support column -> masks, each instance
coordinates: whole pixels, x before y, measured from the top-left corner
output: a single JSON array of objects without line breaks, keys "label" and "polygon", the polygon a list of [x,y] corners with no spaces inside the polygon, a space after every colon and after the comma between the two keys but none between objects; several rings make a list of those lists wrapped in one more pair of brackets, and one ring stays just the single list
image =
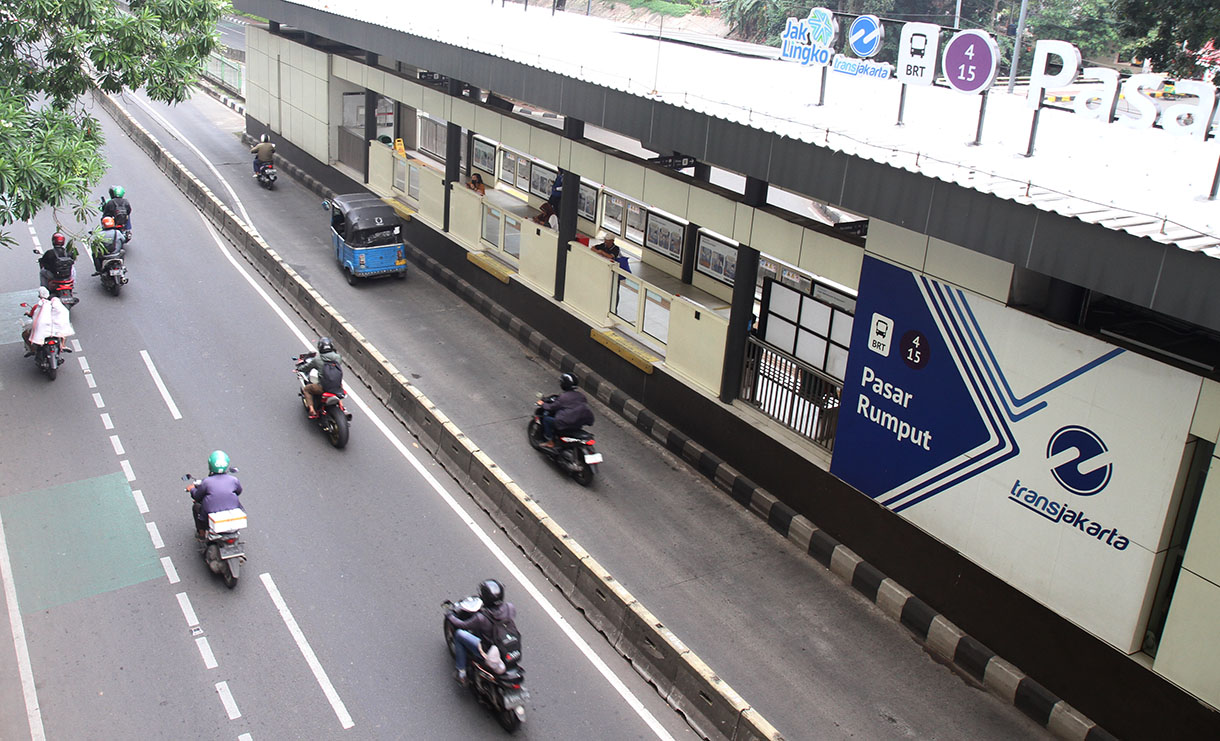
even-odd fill
[{"label": "support column", "polygon": [[379,94],[366,89],[364,96],[365,105],[364,130],[364,144],[362,148],[363,178],[364,183],[369,182],[369,142],[376,138],[377,123],[376,118],[376,111]]},{"label": "support column", "polygon": [[697,180],[705,182],[710,182],[711,172],[711,165],[703,162],[697,162],[694,167],[693,177]]},{"label": "support column", "polygon": [[749,334],[749,327],[753,318],[755,294],[760,256],[759,251],[741,244],[737,251],[737,261],[722,373],[722,382],[719,399],[722,403],[730,403],[739,396],[742,376],[742,366]]},{"label": "support column", "polygon": [[683,248],[681,263],[681,281],[686,284],[692,284],[697,252],[697,238],[699,225],[689,222],[684,229]]},{"label": "support column", "polygon": [[766,205],[767,199],[768,185],[767,181],[755,178],[747,175],[743,202],[747,205],[754,207],[760,207]]},{"label": "support column", "polygon": [[[446,134],[445,173],[443,184],[444,192],[443,215],[443,232],[449,232],[450,226],[451,188],[453,183],[461,184],[461,154],[463,143],[461,126],[452,122],[448,122]],[[447,93],[454,97],[460,97],[463,85],[458,79],[448,78]]]},{"label": "support column", "polygon": [[563,302],[566,282],[566,266],[569,244],[576,237],[578,196],[581,181],[579,174],[560,169],[563,180],[563,189],[558,211],[559,222],[554,299]]}]

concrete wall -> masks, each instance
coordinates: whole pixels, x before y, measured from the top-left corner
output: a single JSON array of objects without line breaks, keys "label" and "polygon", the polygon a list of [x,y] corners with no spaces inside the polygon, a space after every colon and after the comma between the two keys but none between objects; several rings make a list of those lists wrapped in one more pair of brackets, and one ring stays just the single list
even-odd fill
[{"label": "concrete wall", "polygon": [[271,34],[256,26],[249,26],[247,38],[247,83],[248,113],[319,160],[329,163],[330,139],[329,125],[331,121],[328,56],[324,53]]},{"label": "concrete wall", "polygon": [[464,187],[454,187],[451,192],[450,215],[450,234],[464,244],[468,248],[477,250],[482,248],[480,241],[483,213],[483,199],[477,192]]},{"label": "concrete wall", "polygon": [[577,242],[571,242],[569,246],[566,268],[564,303],[571,307],[595,326],[606,326],[609,312],[612,288],[615,281],[615,275],[611,270],[609,261]]},{"label": "concrete wall", "polygon": [[[881,220],[870,219],[866,251],[917,271],[922,272],[1004,303],[1008,301],[1014,265],[997,259]],[[843,260],[854,260],[857,276],[861,257],[851,258],[844,256]],[[832,256],[837,248],[833,245],[824,245],[824,251]]]},{"label": "concrete wall", "polygon": [[687,299],[679,296],[671,300],[669,333],[665,363],[674,371],[687,378],[705,392],[714,395],[719,393],[722,375],[728,324],[726,319]]}]

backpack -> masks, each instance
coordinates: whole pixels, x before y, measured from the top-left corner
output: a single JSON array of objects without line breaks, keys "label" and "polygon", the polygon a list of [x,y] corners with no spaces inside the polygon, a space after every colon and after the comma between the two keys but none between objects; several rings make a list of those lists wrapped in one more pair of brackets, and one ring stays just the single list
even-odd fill
[{"label": "backpack", "polygon": [[324,392],[339,395],[342,393],[342,383],[343,373],[341,368],[338,363],[328,361],[323,363],[319,373],[319,382]]},{"label": "backpack", "polygon": [[506,667],[513,667],[519,662],[522,653],[521,648],[520,634],[514,620],[510,618],[501,620],[497,619],[488,611],[483,611],[490,625],[487,637],[488,642],[496,646]]},{"label": "backpack", "polygon": [[129,207],[125,202],[115,199],[109,203],[111,215],[114,219],[117,226],[126,226],[129,213]]},{"label": "backpack", "polygon": [[61,254],[57,252],[55,257],[51,271],[56,279],[67,279],[71,277],[74,260],[65,254]]}]

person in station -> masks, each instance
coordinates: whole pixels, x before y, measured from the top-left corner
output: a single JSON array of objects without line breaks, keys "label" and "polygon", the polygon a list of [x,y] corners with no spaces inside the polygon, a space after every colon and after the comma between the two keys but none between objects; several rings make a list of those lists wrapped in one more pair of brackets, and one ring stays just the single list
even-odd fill
[{"label": "person in station", "polygon": [[621,250],[615,243],[615,236],[602,233],[598,235],[603,239],[600,243],[591,244],[590,248],[594,253],[613,261],[617,261],[621,256]]},{"label": "person in station", "polygon": [[475,191],[481,195],[485,195],[486,188],[480,173],[475,172],[471,175],[466,186],[470,189]]},{"label": "person in station", "polygon": [[548,198],[548,202],[554,211],[558,212],[563,192],[563,172],[557,174],[552,186]]},{"label": "person in station", "polygon": [[550,202],[544,202],[540,208],[540,213],[533,218],[533,221],[541,225],[548,226],[549,228],[557,230],[559,225],[559,221],[558,216]]}]

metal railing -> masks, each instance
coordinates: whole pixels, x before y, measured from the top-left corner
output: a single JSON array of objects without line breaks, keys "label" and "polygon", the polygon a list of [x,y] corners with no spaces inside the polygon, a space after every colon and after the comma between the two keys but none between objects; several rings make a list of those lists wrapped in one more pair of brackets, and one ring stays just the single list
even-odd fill
[{"label": "metal railing", "polygon": [[818,371],[796,358],[760,341],[753,337],[748,337],[739,398],[828,451],[833,451],[842,387],[840,382]]},{"label": "metal railing", "polygon": [[232,93],[245,98],[244,64],[227,59],[216,53],[212,53],[207,59],[202,72],[203,76],[211,80]]}]

